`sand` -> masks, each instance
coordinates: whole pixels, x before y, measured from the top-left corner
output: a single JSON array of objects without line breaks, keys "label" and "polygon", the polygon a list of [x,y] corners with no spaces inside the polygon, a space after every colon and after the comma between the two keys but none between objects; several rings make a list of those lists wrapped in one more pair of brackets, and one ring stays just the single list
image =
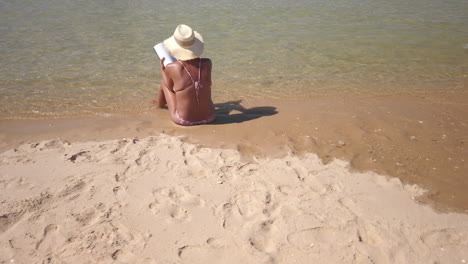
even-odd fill
[{"label": "sand", "polygon": [[237,150],[207,148],[184,142],[181,138],[162,134],[157,136],[71,143],[60,139],[29,143],[0,153],[0,263],[315,263],[465,263],[468,259],[468,216],[464,214],[435,212],[431,207],[419,203],[414,199],[425,191],[420,186],[403,184],[399,179],[379,175],[373,172],[351,172],[348,162],[336,159],[326,164],[315,154],[306,154],[300,157],[291,153],[281,158],[262,158],[244,159]]},{"label": "sand", "polygon": [[399,178],[405,183],[416,184],[428,190],[419,200],[432,205],[438,210],[468,213],[468,151],[466,147],[468,140],[468,93],[433,93],[423,94],[401,94],[374,96],[322,96],[300,101],[242,101],[220,102],[216,103],[218,119],[216,123],[197,127],[177,127],[168,120],[167,110],[152,109],[148,112],[129,116],[116,116],[67,120],[0,120],[0,151],[11,149],[22,144],[57,138],[73,142],[155,136],[163,132],[170,135],[184,137],[185,141],[213,148],[225,148],[239,150],[243,157],[281,157],[290,152],[299,156],[309,153],[316,153],[325,164],[336,158],[349,161],[352,169],[362,172],[371,171]]},{"label": "sand", "polygon": [[323,97],[299,102],[262,102],[236,101],[217,104],[218,121],[213,124],[194,127],[179,127],[168,121],[166,109],[130,116],[67,120],[0,120],[0,263],[348,263],[466,263],[468,248],[467,152],[465,147],[468,110],[465,94],[420,94],[371,97]]}]

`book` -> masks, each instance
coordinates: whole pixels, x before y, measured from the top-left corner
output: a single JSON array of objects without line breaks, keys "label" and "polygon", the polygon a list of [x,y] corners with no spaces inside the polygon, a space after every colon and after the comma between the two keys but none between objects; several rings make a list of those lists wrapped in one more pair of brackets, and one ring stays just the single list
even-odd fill
[{"label": "book", "polygon": [[161,61],[165,57],[164,66],[167,66],[167,64],[177,61],[177,59],[171,56],[164,46],[163,43],[159,43],[154,46],[154,49]]}]

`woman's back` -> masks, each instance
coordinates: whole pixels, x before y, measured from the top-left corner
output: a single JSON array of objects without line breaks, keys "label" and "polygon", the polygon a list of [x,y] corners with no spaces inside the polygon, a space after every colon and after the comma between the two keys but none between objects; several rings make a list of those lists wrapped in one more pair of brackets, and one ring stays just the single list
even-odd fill
[{"label": "woman's back", "polygon": [[198,58],[186,61],[177,61],[166,66],[166,70],[167,76],[173,81],[168,80],[167,86],[172,88],[173,92],[175,92],[175,114],[180,124],[185,125],[189,125],[194,122],[208,121],[212,121],[214,114],[214,107],[211,98],[211,74],[212,64],[210,59],[205,58],[203,59]]}]

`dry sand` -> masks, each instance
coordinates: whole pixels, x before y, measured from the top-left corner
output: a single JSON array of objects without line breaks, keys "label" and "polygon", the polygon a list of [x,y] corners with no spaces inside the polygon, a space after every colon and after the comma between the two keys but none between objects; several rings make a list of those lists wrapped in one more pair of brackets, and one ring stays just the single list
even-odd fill
[{"label": "dry sand", "polygon": [[237,150],[206,148],[183,142],[177,137],[161,135],[152,137],[80,143],[52,140],[23,145],[0,154],[0,263],[315,263],[465,263],[468,259],[468,215],[452,213],[439,214],[429,207],[418,204],[413,198],[423,192],[418,186],[402,184],[397,178],[388,178],[371,172],[365,173],[350,172],[347,162],[336,160],[326,165],[314,154],[243,161]]},{"label": "dry sand", "polygon": [[466,95],[433,95],[411,97],[395,95],[386,97],[322,98],[303,103],[260,102],[228,102],[218,105],[218,120],[216,124],[196,127],[179,127],[170,123],[164,109],[141,115],[100,119],[0,121],[0,263],[315,263],[465,263],[468,259],[468,214],[460,214],[468,209],[466,189],[467,153],[465,148],[467,119]]}]

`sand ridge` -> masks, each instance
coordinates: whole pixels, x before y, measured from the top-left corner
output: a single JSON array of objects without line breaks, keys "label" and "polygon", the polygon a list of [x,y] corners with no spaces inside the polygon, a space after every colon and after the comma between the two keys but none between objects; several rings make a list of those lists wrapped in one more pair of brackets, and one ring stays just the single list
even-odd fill
[{"label": "sand ridge", "polygon": [[72,143],[58,139],[23,145],[0,154],[0,263],[266,263],[428,263],[465,263],[468,259],[468,216],[454,213],[438,214],[429,207],[417,203],[414,198],[425,191],[414,185],[404,185],[396,178],[390,178],[370,172],[364,173],[350,172],[348,162],[335,160],[325,165],[314,153],[298,157],[290,154],[285,157],[244,160],[237,150],[207,148],[183,142],[180,138],[162,134],[158,136]]}]

